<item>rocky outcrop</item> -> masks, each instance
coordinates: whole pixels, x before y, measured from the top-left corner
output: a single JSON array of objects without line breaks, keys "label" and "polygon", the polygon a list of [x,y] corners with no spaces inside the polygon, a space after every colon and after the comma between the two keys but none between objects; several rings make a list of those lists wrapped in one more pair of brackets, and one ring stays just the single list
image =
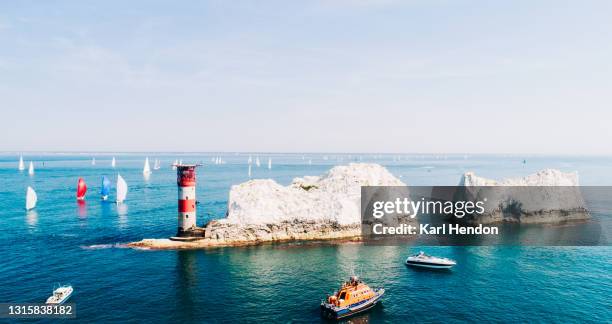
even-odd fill
[{"label": "rocky outcrop", "polygon": [[476,176],[474,172],[468,172],[464,174],[459,184],[461,186],[578,186],[579,184],[577,172],[566,173],[553,169],[545,169],[534,174],[519,178],[509,178],[498,181],[478,176]]},{"label": "rocky outcrop", "polygon": [[507,179],[498,181],[477,176],[472,172],[465,173],[460,182],[460,186],[466,186],[458,193],[457,200],[478,201],[485,201],[485,212],[481,214],[473,214],[459,220],[459,222],[484,224],[502,222],[531,223],[554,223],[577,220],[582,220],[590,218],[588,211],[578,184],[578,176],[576,172],[570,173],[564,173],[558,170],[547,169],[522,178]]},{"label": "rocky outcrop", "polygon": [[290,185],[283,186],[270,179],[251,180],[234,186],[230,190],[228,202],[227,217],[209,222],[205,227],[205,238],[194,242],[178,242],[166,240],[145,240],[130,244],[134,247],[157,248],[199,248],[209,246],[223,246],[253,244],[278,241],[343,239],[359,237],[361,219],[360,212],[361,186],[406,186],[381,165],[354,163],[345,166],[336,166],[323,176],[310,176],[294,179]]}]

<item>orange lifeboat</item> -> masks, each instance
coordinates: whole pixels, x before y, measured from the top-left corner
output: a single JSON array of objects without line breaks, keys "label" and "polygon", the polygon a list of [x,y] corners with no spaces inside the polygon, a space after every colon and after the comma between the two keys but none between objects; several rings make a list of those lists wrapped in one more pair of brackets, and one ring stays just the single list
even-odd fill
[{"label": "orange lifeboat", "polygon": [[331,319],[339,319],[351,316],[368,310],[375,306],[381,299],[384,294],[385,290],[381,288],[374,289],[369,287],[356,276],[352,276],[349,281],[345,282],[341,287],[339,291],[328,297],[321,304],[321,312],[323,317]]}]

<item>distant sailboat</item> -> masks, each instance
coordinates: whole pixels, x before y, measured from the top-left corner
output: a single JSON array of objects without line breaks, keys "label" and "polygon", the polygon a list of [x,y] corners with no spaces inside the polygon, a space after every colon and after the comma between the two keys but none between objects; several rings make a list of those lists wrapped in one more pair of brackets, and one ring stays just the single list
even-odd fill
[{"label": "distant sailboat", "polygon": [[178,160],[175,159],[174,164],[173,162],[172,169],[175,170],[176,170],[178,164]]},{"label": "distant sailboat", "polygon": [[115,157],[113,157],[111,163],[111,167],[114,168],[116,167],[116,161]]},{"label": "distant sailboat", "polygon": [[272,167],[272,161],[270,157],[268,160],[268,169],[271,169]]},{"label": "distant sailboat", "polygon": [[252,171],[251,173],[252,170],[251,169],[251,164],[249,164],[248,167],[248,177],[251,178]]},{"label": "distant sailboat", "polygon": [[143,170],[143,174],[146,175],[150,175],[151,173],[150,164],[149,166],[149,161],[148,156],[145,160],[145,162]]},{"label": "distant sailboat", "polygon": [[95,157],[93,157],[91,163],[91,165],[95,165],[96,163]]},{"label": "distant sailboat", "polygon": [[25,165],[23,159],[23,158],[24,157],[20,156],[18,169],[20,170],[18,171],[22,171],[25,170]]},{"label": "distant sailboat", "polygon": [[102,181],[101,196],[102,200],[107,200],[108,198],[109,193],[110,195],[111,185],[110,180],[105,176],[102,177]]},{"label": "distant sailboat", "polygon": [[252,156],[249,156],[248,161],[249,166],[251,163],[252,165]]},{"label": "distant sailboat", "polygon": [[26,199],[26,210],[30,210],[34,208],[35,208],[37,201],[37,195],[33,188],[32,189],[29,185],[27,188]]},{"label": "distant sailboat", "polygon": [[117,179],[116,198],[116,202],[118,203],[122,203],[126,198],[128,190],[127,184],[125,180],[118,173]]},{"label": "distant sailboat", "polygon": [[34,175],[34,166],[32,161],[30,161],[29,166],[29,167],[28,171],[29,175]]},{"label": "distant sailboat", "polygon": [[158,170],[162,167],[160,165],[160,161],[159,159],[155,159],[154,168],[154,170]]},{"label": "distant sailboat", "polygon": [[78,179],[77,190],[77,200],[84,200],[87,189],[87,187],[85,181],[81,178]]},{"label": "distant sailboat", "polygon": [[259,167],[260,167],[260,161],[259,157],[256,157],[256,166]]}]

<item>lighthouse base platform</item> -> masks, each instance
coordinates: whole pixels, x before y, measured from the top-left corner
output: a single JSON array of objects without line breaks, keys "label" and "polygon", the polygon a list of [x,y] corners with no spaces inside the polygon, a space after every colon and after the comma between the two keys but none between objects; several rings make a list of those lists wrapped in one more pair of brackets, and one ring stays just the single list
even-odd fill
[{"label": "lighthouse base platform", "polygon": [[170,237],[170,240],[174,241],[178,241],[187,242],[200,240],[205,238],[205,228],[196,227],[192,229],[187,231],[184,231],[179,228],[179,229],[176,236]]}]

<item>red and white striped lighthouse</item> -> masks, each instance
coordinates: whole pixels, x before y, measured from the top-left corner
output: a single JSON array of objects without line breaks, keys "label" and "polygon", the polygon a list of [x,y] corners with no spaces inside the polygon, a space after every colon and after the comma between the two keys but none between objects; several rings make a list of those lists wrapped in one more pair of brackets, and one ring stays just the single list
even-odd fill
[{"label": "red and white striped lighthouse", "polygon": [[196,172],[195,170],[198,165],[193,164],[189,165],[185,164],[176,164],[177,174],[178,198],[178,231],[177,236],[182,237],[187,236],[191,236],[196,227]]}]

